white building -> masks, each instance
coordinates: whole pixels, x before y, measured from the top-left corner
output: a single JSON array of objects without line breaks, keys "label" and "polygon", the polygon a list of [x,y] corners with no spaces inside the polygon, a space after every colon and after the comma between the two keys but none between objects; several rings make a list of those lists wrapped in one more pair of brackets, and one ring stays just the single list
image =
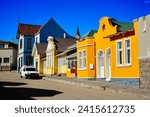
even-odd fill
[{"label": "white building", "polygon": [[16,69],[17,63],[17,45],[11,42],[7,42],[7,41],[0,40],[0,70],[10,70],[10,68],[15,69]]}]

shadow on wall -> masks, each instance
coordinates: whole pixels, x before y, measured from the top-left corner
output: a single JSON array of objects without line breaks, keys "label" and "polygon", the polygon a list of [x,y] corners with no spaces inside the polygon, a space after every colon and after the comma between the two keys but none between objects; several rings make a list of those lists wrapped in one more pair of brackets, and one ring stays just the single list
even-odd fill
[{"label": "shadow on wall", "polygon": [[63,93],[62,92],[54,90],[48,90],[42,89],[30,88],[18,87],[16,86],[26,85],[26,83],[12,82],[0,82],[0,91],[1,97],[0,95],[0,100],[35,100],[31,97],[50,97],[56,95]]}]

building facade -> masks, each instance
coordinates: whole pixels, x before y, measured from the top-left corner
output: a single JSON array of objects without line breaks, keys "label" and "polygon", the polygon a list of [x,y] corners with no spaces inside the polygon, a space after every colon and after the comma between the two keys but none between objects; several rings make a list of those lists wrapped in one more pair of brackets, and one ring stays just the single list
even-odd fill
[{"label": "building facade", "polygon": [[108,17],[104,17],[100,19],[99,23],[99,27],[98,31],[94,33],[92,37],[88,38],[81,38],[77,43],[77,63],[78,67],[77,72],[77,77],[80,78],[85,78],[89,79],[90,78],[98,80],[108,81],[115,82],[121,84],[126,84],[132,86],[138,87],[139,85],[140,80],[139,72],[139,68],[138,51],[138,34],[137,30],[138,26],[137,20],[132,23],[124,22],[120,22],[112,18]]},{"label": "building facade", "polygon": [[78,58],[77,66],[78,70],[77,68],[77,77],[80,78],[95,78],[96,76],[95,55],[95,41],[93,35],[94,37],[94,34],[98,31],[94,30],[90,30],[84,37],[77,41],[77,60]]},{"label": "building facade", "polygon": [[34,60],[34,66],[39,73],[40,74],[46,74],[45,70],[46,72],[46,69],[45,60],[44,60],[46,56],[47,43],[36,43],[36,45],[35,43],[32,51],[32,55]]},{"label": "building facade", "polygon": [[134,21],[137,21],[138,23],[138,29],[137,27],[138,33],[138,46],[139,56],[138,60],[139,58],[140,70],[140,87],[146,89],[150,89],[150,43],[149,45],[150,41],[150,15],[146,15],[148,16],[144,16],[139,18]]},{"label": "building facade", "polygon": [[7,41],[0,40],[0,70],[5,70],[16,69],[17,67],[17,53],[18,49],[17,51],[17,45],[11,42],[7,42]]},{"label": "building facade", "polygon": [[76,40],[74,39],[70,39],[64,38],[60,39],[56,39],[50,36],[49,36],[47,40],[48,42],[48,44],[46,52],[46,60],[47,68],[46,73],[47,75],[66,74],[67,69],[66,62],[67,62],[66,59],[66,53],[63,51],[66,51],[68,46],[75,44]]},{"label": "building facade", "polygon": [[31,55],[33,47],[35,40],[35,36],[34,36],[38,31],[41,27],[42,26],[37,25],[23,24],[19,24],[17,33],[18,45],[18,53],[17,62],[18,60],[17,66],[18,72],[22,66],[25,65],[33,65],[33,57]]}]

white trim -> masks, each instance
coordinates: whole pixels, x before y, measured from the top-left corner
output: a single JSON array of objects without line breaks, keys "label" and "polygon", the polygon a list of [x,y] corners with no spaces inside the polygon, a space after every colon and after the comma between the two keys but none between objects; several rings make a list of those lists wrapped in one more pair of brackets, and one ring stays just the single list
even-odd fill
[{"label": "white trim", "polygon": [[[78,52],[78,70],[86,70],[87,64],[87,54],[86,49],[84,49],[79,51]],[[84,50],[86,52],[85,59],[86,57],[85,61],[86,59],[86,64],[84,68],[83,66],[83,58],[84,60],[83,56],[84,58],[83,54]],[[79,63],[80,59],[81,58],[82,64],[80,68],[79,66],[80,62]],[[80,58],[79,54],[81,51],[81,56]]]},{"label": "white trim", "polygon": [[[105,69],[105,61],[104,63],[105,52],[101,49],[99,49],[97,53],[96,59],[97,65],[97,71],[96,69],[97,73],[97,78],[102,78],[104,77],[100,77],[99,72],[100,68],[101,69],[99,65],[99,53],[102,52],[103,54],[102,58],[103,56],[103,66]],[[105,71],[103,71],[104,73],[103,72],[104,75],[103,76],[105,77]]]},{"label": "white trim", "polygon": [[[53,60],[52,53],[48,53],[46,56],[46,66],[48,67],[52,67],[52,60],[53,62],[52,58]],[[52,57],[50,58],[52,59],[49,58],[51,61],[48,60],[48,56]],[[50,62],[50,63],[49,64],[49,62]]]},{"label": "white trim", "polygon": [[87,46],[94,46],[94,44],[86,44],[84,45],[76,47],[79,48]]},{"label": "white trim", "polygon": [[[111,62],[111,57],[109,58],[110,64],[109,66],[107,66],[107,54],[109,50],[111,55],[111,50],[109,46],[108,49],[107,47],[105,54],[106,52],[106,58],[105,65],[106,63],[105,67],[106,66],[105,68],[106,74],[107,77],[107,71],[108,73],[107,69],[109,69],[109,77],[107,78],[106,76],[106,81],[111,81]],[[110,68],[106,68],[108,67],[110,67]],[[109,54],[109,56],[110,56],[110,55]]]},{"label": "white trim", "polygon": [[[117,42],[116,40],[116,67],[120,67],[123,66],[123,47],[122,40],[118,40]],[[118,61],[118,43],[121,42],[121,46],[122,54],[122,64],[119,64]]]},{"label": "white trim", "polygon": [[95,57],[98,57],[99,52],[102,51],[105,57],[105,52],[101,49],[99,49],[97,53],[97,56]]},{"label": "white trim", "polygon": [[[124,40],[124,55],[123,53],[124,57],[124,66],[131,66],[132,62],[132,54],[131,49],[132,51],[131,44],[131,38],[127,38],[125,39]],[[128,63],[130,64],[126,63],[126,43],[125,43],[128,39],[130,42],[130,63]]]}]

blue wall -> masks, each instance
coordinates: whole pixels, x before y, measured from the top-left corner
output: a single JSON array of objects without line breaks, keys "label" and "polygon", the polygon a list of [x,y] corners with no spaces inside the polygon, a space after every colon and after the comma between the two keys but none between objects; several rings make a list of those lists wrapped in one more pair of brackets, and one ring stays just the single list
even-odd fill
[{"label": "blue wall", "polygon": [[[34,45],[35,37],[33,36],[24,36],[24,42],[23,55],[23,64],[26,65],[26,56],[31,56],[33,47]],[[31,49],[28,49],[27,46],[27,39],[30,38],[31,38]],[[33,58],[32,60],[32,66],[33,64]]]},{"label": "blue wall", "polygon": [[[24,45],[23,52],[28,52],[32,53],[33,45],[34,45],[35,37],[33,36],[24,36]],[[31,38],[31,49],[28,49],[27,46],[27,39],[30,38]]]},{"label": "blue wall", "polygon": [[64,32],[66,34],[66,38],[75,39],[75,38],[71,36],[62,28],[61,28],[59,24],[56,23],[58,22],[56,22],[51,18],[42,28],[40,31],[40,43],[47,43],[47,40],[48,36],[51,36],[55,38],[63,38]]}]

